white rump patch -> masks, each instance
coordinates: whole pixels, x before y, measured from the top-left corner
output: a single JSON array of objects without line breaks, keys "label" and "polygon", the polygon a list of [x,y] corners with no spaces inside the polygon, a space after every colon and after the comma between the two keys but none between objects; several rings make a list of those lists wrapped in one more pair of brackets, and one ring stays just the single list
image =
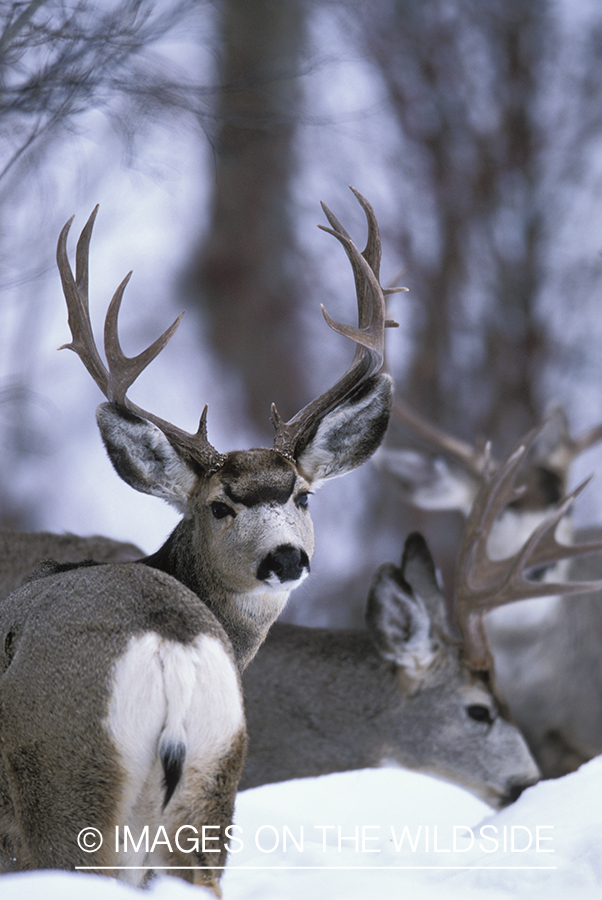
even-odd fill
[{"label": "white rump patch", "polygon": [[119,812],[119,824],[134,827],[149,815],[151,808],[161,808],[163,793],[163,774],[160,756],[161,747],[168,743],[184,745],[185,750],[184,771],[189,764],[198,767],[209,766],[226,752],[244,725],[242,697],[236,667],[218,639],[202,634],[189,644],[166,640],[154,632],[131,638],[125,652],[114,666],[112,691],[108,715],[104,723],[118,750],[125,775]]}]

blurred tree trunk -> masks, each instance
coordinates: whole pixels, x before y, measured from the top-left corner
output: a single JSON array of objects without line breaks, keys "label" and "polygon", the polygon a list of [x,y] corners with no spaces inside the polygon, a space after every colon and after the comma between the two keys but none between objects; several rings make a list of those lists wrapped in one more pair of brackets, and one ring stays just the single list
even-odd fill
[{"label": "blurred tree trunk", "polygon": [[188,279],[187,288],[207,315],[211,343],[226,361],[239,372],[250,417],[255,424],[265,428],[272,400],[282,410],[299,408],[303,400],[297,320],[301,289],[293,261],[294,240],[290,191],[295,165],[295,128],[301,97],[298,73],[303,55],[305,4],[300,0],[222,0],[219,54],[219,91],[215,118],[218,125],[213,141],[215,171],[209,230]]},{"label": "blurred tree trunk", "polygon": [[[550,47],[550,9],[547,0],[394,0],[380,4],[381,14],[362,19],[364,50],[380,71],[401,138],[400,165],[404,177],[418,183],[414,196],[422,210],[399,227],[398,244],[414,306],[413,355],[404,373],[398,373],[398,390],[421,414],[450,432],[471,441],[482,435],[493,441],[496,454],[504,454],[541,416],[537,378],[549,349],[538,311],[543,230],[540,206],[543,140],[537,105],[545,85],[541,82]],[[407,527],[425,528],[447,585],[451,585],[461,520],[447,515],[435,526],[424,513],[406,510]]]},{"label": "blurred tree trunk", "polygon": [[407,278],[419,307],[413,359],[403,390],[408,399],[428,416],[469,439],[482,432],[503,453],[540,417],[536,375],[546,355],[546,335],[537,316],[542,228],[539,194],[542,173],[541,154],[545,146],[537,113],[550,27],[546,0],[491,0],[450,4],[432,0],[419,3],[397,0],[392,20],[379,21],[380,33],[371,35],[371,55],[384,77],[405,143],[417,159],[427,181],[421,185],[428,197],[435,221],[435,237],[427,249],[408,233],[401,235],[402,255],[407,265]]}]

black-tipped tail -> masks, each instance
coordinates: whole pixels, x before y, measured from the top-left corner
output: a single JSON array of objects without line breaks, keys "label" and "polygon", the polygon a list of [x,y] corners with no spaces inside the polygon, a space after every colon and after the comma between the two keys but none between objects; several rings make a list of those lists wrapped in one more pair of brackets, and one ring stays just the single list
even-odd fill
[{"label": "black-tipped tail", "polygon": [[163,781],[165,792],[163,806],[163,810],[167,806],[181,778],[186,752],[185,744],[179,743],[177,744],[167,744],[161,748],[160,754],[164,775]]}]

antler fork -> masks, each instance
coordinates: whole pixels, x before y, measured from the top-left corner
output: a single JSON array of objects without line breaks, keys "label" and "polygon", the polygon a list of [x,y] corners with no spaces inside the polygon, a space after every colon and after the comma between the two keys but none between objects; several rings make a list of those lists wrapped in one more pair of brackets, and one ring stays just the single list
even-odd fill
[{"label": "antler fork", "polygon": [[207,440],[206,421],[207,406],[203,411],[197,433],[192,435],[133,403],[125,394],[141,373],[168,343],[180,323],[183,312],[175,321],[155,342],[135,357],[128,357],[123,353],[118,336],[118,317],[124,291],[131,276],[131,271],[117,288],[107,311],[104,330],[104,343],[108,366],[104,364],[96,346],[90,320],[88,293],[89,249],[94,224],[99,207],[96,206],[81,233],[76,249],[76,273],[74,277],[67,255],[66,244],[73,217],[66,224],[60,234],[57,247],[57,261],[68,310],[68,321],[73,341],[61,346],[75,351],[104,396],[110,401],[125,407],[134,414],[150,421],[157,426],[184,457],[194,462],[206,472],[218,470],[225,459]]},{"label": "antler fork", "polygon": [[[105,397],[158,426],[180,454],[207,474],[218,470],[226,459],[208,442],[206,422],[207,406],[203,411],[196,434],[191,434],[137,406],[127,396],[127,392],[138,376],[163,349],[174,334],[183,314],[151,345],[135,357],[128,357],[123,353],[118,336],[118,316],[124,292],[131,273],[121,282],[110,303],[105,320],[104,342],[107,365],[103,362],[95,343],[90,320],[88,294],[89,247],[98,205],[81,232],[76,251],[76,272],[74,277],[67,255],[66,244],[73,218],[68,221],[61,232],[57,248],[57,261],[68,309],[68,321],[73,340],[63,346],[76,352]],[[397,324],[385,318],[385,295],[403,289],[383,289],[378,282],[381,253],[381,243],[375,214],[369,202],[352,188],[367,217],[369,231],[366,249],[361,253],[333,214],[322,205],[331,227],[319,226],[339,239],[351,262],[355,279],[358,307],[358,328],[334,322],[322,307],[327,324],[356,343],[356,352],[349,368],[333,387],[308,404],[285,424],[272,405],[272,416],[276,429],[274,449],[290,459],[295,459],[305,440],[310,439],[324,415],[353,394],[361,384],[382,367],[384,352],[384,329]]]}]

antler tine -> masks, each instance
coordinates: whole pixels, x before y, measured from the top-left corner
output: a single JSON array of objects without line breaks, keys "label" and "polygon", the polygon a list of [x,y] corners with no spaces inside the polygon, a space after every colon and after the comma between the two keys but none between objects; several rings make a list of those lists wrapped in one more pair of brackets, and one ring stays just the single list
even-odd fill
[{"label": "antler tine", "polygon": [[431,423],[414,410],[404,401],[396,396],[393,406],[392,414],[396,420],[424,441],[457,461],[464,468],[479,478],[482,474],[491,457],[478,445],[472,445],[448,433]]},{"label": "antler tine", "polygon": [[118,287],[110,303],[105,320],[104,339],[105,351],[109,367],[108,399],[130,408],[131,404],[126,396],[126,392],[140,374],[161,351],[167,344],[177,329],[184,314],[183,311],[169,328],[147,348],[134,357],[128,357],[123,353],[118,336],[118,318],[124,291],[132,275],[131,271]]},{"label": "antler tine", "polygon": [[524,440],[496,470],[490,465],[484,473],[483,481],[466,525],[458,557],[455,581],[455,598],[456,620],[460,629],[470,664],[476,669],[490,669],[491,660],[482,619],[484,612],[515,601],[553,595],[585,593],[601,589],[602,582],[563,582],[555,583],[530,580],[528,573],[539,567],[591,552],[602,550],[602,542],[568,546],[558,542],[555,536],[556,526],[591,479],[587,479],[570,493],[537,527],[516,554],[506,559],[490,560],[487,551],[487,543],[492,525],[506,506],[521,495],[522,489],[514,485],[516,473],[544,425],[530,433]]},{"label": "antler tine", "polygon": [[[364,209],[368,224],[368,240],[364,254],[360,252],[338,220],[323,203],[322,207],[332,228],[320,225],[321,229],[335,236],[343,246],[351,263],[355,281],[358,310],[358,328],[336,322],[322,306],[322,311],[327,323],[332,329],[354,341],[356,348],[351,365],[334,386],[308,404],[285,424],[280,416],[272,404],[272,419],[276,428],[274,447],[277,451],[290,458],[294,458],[296,448],[304,434],[329,411],[345,399],[364,381],[382,367],[384,356],[384,332],[386,327],[396,327],[397,323],[386,319],[385,292],[378,282],[381,251],[380,237],[376,218],[372,207],[364,197],[352,188],[354,194]],[[386,293],[393,293],[395,289],[388,289]]]},{"label": "antler tine", "polygon": [[89,244],[98,209],[98,204],[90,216],[79,238],[76,254],[76,276],[74,276],[68,259],[66,247],[67,239],[74,217],[70,218],[61,231],[57,246],[57,262],[68,311],[68,322],[73,340],[58,349],[70,349],[77,353],[89,373],[103,394],[107,396],[109,381],[109,374],[97,350],[90,323],[88,300],[88,266]]},{"label": "antler tine", "polygon": [[124,407],[134,414],[155,424],[186,459],[198,465],[205,471],[215,471],[223,465],[225,457],[217,452],[207,440],[206,421],[207,406],[203,411],[196,434],[192,435],[132,403],[126,395],[129,388],[140,374],[164,348],[175,332],[182,318],[183,312],[168,329],[147,348],[135,357],[128,357],[123,353],[118,336],[118,317],[124,292],[132,273],[130,272],[117,288],[109,305],[105,321],[104,341],[108,367],[104,364],[96,346],[90,320],[88,294],[89,264],[89,247],[94,224],[99,207],[96,206],[81,233],[76,249],[76,274],[74,278],[67,255],[66,242],[74,216],[66,224],[60,234],[57,247],[57,261],[68,309],[68,322],[73,340],[59,349],[67,348],[76,352],[102,393],[108,400]]},{"label": "antler tine", "polygon": [[570,444],[570,448],[571,458],[575,458],[602,440],[602,423],[571,439]]}]

